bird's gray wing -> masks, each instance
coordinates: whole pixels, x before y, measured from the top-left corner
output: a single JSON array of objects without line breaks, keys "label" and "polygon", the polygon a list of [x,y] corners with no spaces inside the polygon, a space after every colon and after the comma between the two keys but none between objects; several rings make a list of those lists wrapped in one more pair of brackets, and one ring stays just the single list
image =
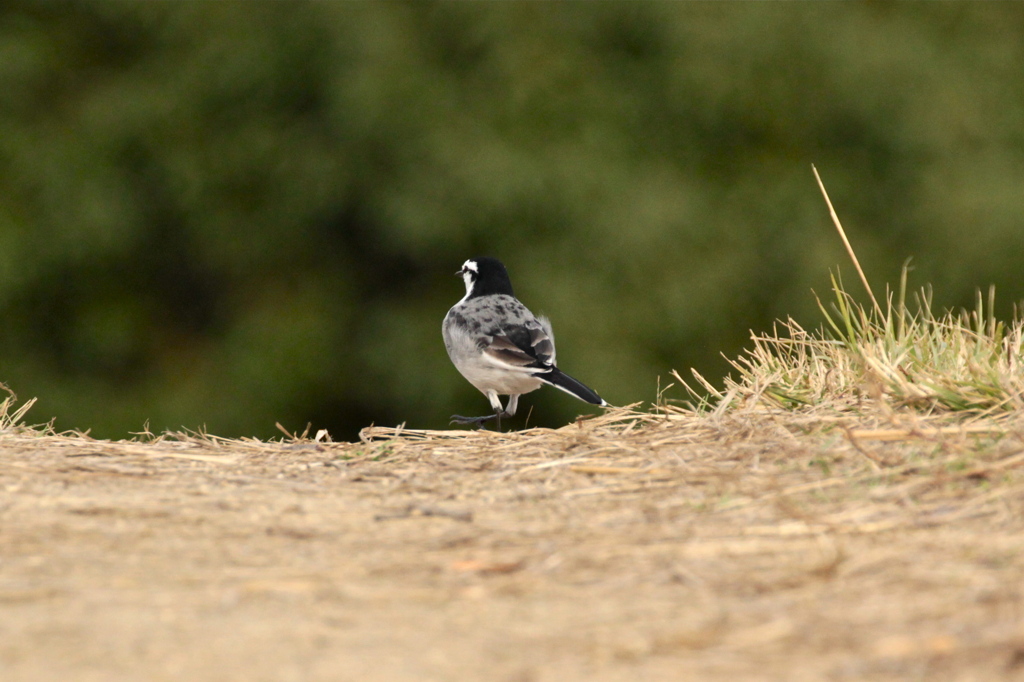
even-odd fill
[{"label": "bird's gray wing", "polygon": [[500,365],[528,371],[549,369],[554,363],[555,354],[553,337],[550,331],[550,324],[546,318],[536,319],[531,316],[520,324],[504,326],[489,336],[483,348],[484,356]]}]

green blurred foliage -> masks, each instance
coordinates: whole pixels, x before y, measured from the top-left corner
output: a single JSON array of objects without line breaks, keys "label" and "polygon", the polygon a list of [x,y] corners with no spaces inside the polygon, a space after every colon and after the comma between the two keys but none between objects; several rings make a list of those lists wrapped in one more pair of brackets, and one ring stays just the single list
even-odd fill
[{"label": "green blurred foliage", "polygon": [[[463,292],[453,273],[468,256],[488,254],[505,259],[522,301],[555,321],[561,366],[616,404],[654,399],[658,376],[690,367],[720,378],[749,335],[790,314],[812,327],[818,319],[810,289],[828,289],[828,269],[841,264],[848,284],[855,283],[809,168],[816,163],[875,287],[895,280],[904,257],[914,256],[916,283],[933,283],[938,305],[969,305],[975,287],[996,283],[1005,309],[1024,295],[1019,271],[1024,239],[1024,4],[425,3],[103,2],[6,2],[0,11],[0,378],[23,397],[39,396],[33,417],[112,438],[142,429],[204,428],[224,436],[275,436],[274,421],[300,432],[307,422],[345,439],[370,422],[440,428],[449,414],[486,410],[486,401],[450,366],[440,339],[440,319]],[[550,389],[524,398],[531,424],[558,425],[588,407]]]}]

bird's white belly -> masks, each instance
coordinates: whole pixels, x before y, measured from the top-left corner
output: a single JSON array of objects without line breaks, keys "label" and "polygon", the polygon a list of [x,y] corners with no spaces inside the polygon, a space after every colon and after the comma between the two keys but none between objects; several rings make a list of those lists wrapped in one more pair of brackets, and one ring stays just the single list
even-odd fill
[{"label": "bird's white belly", "polygon": [[511,371],[504,369],[488,367],[482,363],[475,363],[469,367],[458,366],[459,370],[468,381],[485,394],[491,389],[500,395],[511,395],[528,393],[541,387],[544,383],[527,373]]}]

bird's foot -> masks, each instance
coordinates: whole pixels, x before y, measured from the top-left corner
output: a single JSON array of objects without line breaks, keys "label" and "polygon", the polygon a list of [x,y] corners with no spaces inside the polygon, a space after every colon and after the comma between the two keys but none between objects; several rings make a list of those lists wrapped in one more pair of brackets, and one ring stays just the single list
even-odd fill
[{"label": "bird's foot", "polygon": [[485,423],[495,419],[499,416],[494,414],[478,417],[467,417],[459,415],[452,415],[451,418],[450,424],[475,425],[482,430]]},{"label": "bird's foot", "polygon": [[484,429],[484,424],[492,420],[497,420],[497,430],[501,432],[501,418],[513,416],[505,412],[500,412],[494,414],[477,417],[466,417],[459,415],[452,415],[450,424],[458,424],[467,425],[474,424],[480,429]]}]

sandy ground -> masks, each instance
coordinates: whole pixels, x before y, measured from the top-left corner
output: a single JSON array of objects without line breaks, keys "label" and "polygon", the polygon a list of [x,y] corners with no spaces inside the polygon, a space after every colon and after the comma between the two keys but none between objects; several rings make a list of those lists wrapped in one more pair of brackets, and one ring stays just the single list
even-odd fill
[{"label": "sandy ground", "polygon": [[182,437],[147,443],[101,441],[22,430],[0,431],[0,677],[4,682],[62,680],[366,680],[543,682],[559,680],[1024,680],[1024,418],[935,430],[937,424],[767,413],[720,418],[598,419],[555,431],[408,433],[394,439],[382,428],[361,444],[265,443]]}]

